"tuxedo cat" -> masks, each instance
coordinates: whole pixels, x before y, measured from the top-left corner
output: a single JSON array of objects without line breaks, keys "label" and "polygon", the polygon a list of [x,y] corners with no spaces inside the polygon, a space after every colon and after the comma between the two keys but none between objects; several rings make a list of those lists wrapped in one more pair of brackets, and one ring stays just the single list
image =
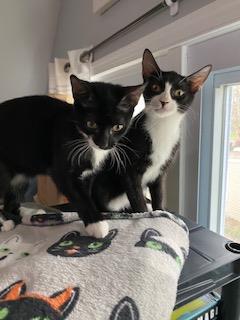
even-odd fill
[{"label": "tuxedo cat", "polygon": [[[111,154],[120,138],[127,132],[134,109],[143,90],[144,86],[124,87],[107,83],[83,81],[72,75],[71,80],[74,101],[74,105],[46,96],[33,96],[14,99],[0,104],[0,196],[4,196],[4,214],[5,218],[14,220],[18,224],[21,220],[19,213],[19,204],[16,185],[25,184],[25,178],[39,174],[47,174],[51,175],[58,188],[77,209],[84,222],[89,235],[102,238],[108,234],[108,226],[90,198],[89,192],[84,185],[83,177],[91,175],[100,168],[105,158]],[[7,230],[6,225],[1,230]]]},{"label": "tuxedo cat", "polygon": [[163,209],[163,181],[166,171],[172,160],[179,146],[180,130],[181,123],[195,96],[207,78],[211,70],[211,65],[206,66],[193,74],[185,77],[173,71],[169,72],[165,72],[160,69],[150,51],[146,49],[143,55],[142,67],[144,83],[147,83],[144,93],[146,107],[139,115],[135,117],[127,134],[119,143],[119,156],[118,163],[111,163],[110,159],[107,160],[104,167],[96,174],[93,185],[92,194],[97,205],[101,210],[112,211],[122,211],[129,209],[134,212],[140,212],[147,211],[146,200],[145,202],[144,191],[149,188],[151,196],[153,210]]}]

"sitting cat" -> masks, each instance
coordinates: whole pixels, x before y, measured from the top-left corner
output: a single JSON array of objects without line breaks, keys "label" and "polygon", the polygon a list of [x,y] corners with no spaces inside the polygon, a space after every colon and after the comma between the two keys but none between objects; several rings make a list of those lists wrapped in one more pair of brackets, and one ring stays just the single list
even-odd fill
[{"label": "sitting cat", "polygon": [[153,210],[163,209],[163,180],[167,170],[179,146],[180,132],[181,123],[194,98],[196,93],[201,87],[206,80],[211,70],[211,66],[209,65],[190,75],[185,77],[173,71],[169,72],[165,72],[160,69],[150,51],[146,49],[143,55],[142,68],[143,66],[143,79],[147,84],[144,92],[144,96],[146,103],[145,109],[134,119],[130,128],[125,137],[123,137],[118,145],[119,149],[119,156],[118,163],[113,163],[108,159],[103,167],[95,176],[94,182],[92,186],[92,195],[98,208],[103,211],[119,211],[130,210],[134,212],[142,212],[147,211],[146,200],[145,202],[144,191],[149,188],[151,196]]},{"label": "sitting cat", "polygon": [[[145,86],[137,86],[125,87],[107,83],[83,81],[72,75],[71,80],[74,101],[74,105],[46,96],[33,96],[14,99],[0,104],[0,196],[4,196],[4,215],[6,219],[11,219],[16,223],[20,223],[18,194],[16,186],[25,185],[26,178],[40,174],[47,174],[51,175],[58,188],[77,209],[84,222],[89,235],[97,237],[105,237],[108,232],[108,226],[99,211],[94,204],[84,183],[83,178],[92,174],[101,167],[104,160],[111,153],[122,136],[127,132],[134,109]],[[11,223],[5,224],[1,220],[2,230],[9,230]]]},{"label": "sitting cat", "polygon": [[74,307],[78,299],[79,295],[79,288],[68,288],[59,292],[55,293],[51,296],[47,297],[38,293],[26,293],[26,284],[22,281],[18,281],[7,288],[0,293],[0,320],[61,320],[66,319]]}]

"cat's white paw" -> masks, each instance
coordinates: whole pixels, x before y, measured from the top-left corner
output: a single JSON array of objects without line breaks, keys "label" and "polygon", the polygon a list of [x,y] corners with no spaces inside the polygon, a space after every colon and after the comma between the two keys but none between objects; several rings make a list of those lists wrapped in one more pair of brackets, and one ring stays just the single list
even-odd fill
[{"label": "cat's white paw", "polygon": [[15,224],[13,220],[7,220],[3,222],[2,223],[1,231],[5,232],[13,230],[15,228]]},{"label": "cat's white paw", "polygon": [[106,237],[109,232],[109,227],[107,222],[105,221],[101,221],[87,225],[86,230],[86,231],[88,234],[89,235],[96,238],[102,238]]}]

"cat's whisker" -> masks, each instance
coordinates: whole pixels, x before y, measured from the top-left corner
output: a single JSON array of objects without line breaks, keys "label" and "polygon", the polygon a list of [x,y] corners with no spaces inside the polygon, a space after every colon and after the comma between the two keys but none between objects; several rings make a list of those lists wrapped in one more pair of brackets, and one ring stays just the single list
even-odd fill
[{"label": "cat's whisker", "polygon": [[127,140],[127,142],[131,142],[129,138],[125,136],[124,136],[120,139]]},{"label": "cat's whisker", "polygon": [[136,156],[138,157],[138,153],[135,151],[137,150],[135,150],[129,146],[125,144],[121,143],[118,143],[118,146],[123,146],[121,147],[126,148],[130,151]]},{"label": "cat's whisker", "polygon": [[80,146],[77,144],[78,145],[74,146],[68,154],[67,160],[70,161],[70,160],[75,153],[76,150],[79,149]]},{"label": "cat's whisker", "polygon": [[117,168],[117,172],[120,173],[121,171],[121,165],[122,165],[124,166],[122,162],[121,158],[119,154],[119,152],[116,146],[114,149],[114,154],[115,158],[114,156],[116,162]]},{"label": "cat's whisker", "polygon": [[79,139],[74,139],[69,141],[64,144],[66,146],[73,145],[71,144],[78,143],[83,143],[87,141],[86,139],[81,139],[77,138]]},{"label": "cat's whisker", "polygon": [[82,156],[83,158],[85,154],[86,156],[86,153],[90,150],[90,146],[88,145],[86,145],[82,150],[81,149],[79,154],[78,152],[78,158],[77,156],[78,160],[77,162],[80,167],[80,165]]},{"label": "cat's whisker", "polygon": [[71,151],[68,156],[68,161],[72,160],[71,161],[72,166],[73,165],[75,161],[75,160],[78,156],[79,152],[80,154],[82,150],[83,151],[86,147],[88,145],[86,141],[84,145],[78,145],[74,147]]},{"label": "cat's whisker", "polygon": [[127,152],[122,148],[124,147],[119,146],[119,145],[118,143],[118,147],[120,151],[121,151],[123,156],[125,160],[125,166],[127,166],[127,161],[131,166],[131,161],[127,154]]},{"label": "cat's whisker", "polygon": [[136,128],[140,120],[141,120],[144,115],[144,114],[142,111],[138,116],[133,119],[135,120],[136,119],[135,123],[134,124],[135,129]]}]

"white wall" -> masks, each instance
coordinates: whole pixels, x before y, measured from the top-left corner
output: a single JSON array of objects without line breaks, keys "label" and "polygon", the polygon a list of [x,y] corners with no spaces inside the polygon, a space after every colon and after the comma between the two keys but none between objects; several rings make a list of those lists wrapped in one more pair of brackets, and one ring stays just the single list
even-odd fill
[{"label": "white wall", "polygon": [[[61,57],[65,57],[68,50],[75,49],[91,45],[96,45],[152,8],[159,3],[159,0],[121,0],[102,16],[94,15],[92,11],[92,0],[62,0],[62,4],[53,56]],[[152,17],[142,25],[137,27],[130,31],[125,35],[111,43],[96,51],[95,60],[126,45],[184,16],[213,1],[214,0],[203,0],[199,1],[187,0],[180,1],[180,13],[174,17],[169,16],[169,10],[166,10]]]},{"label": "white wall", "polygon": [[19,96],[35,94],[41,94],[46,93],[48,76],[48,63],[50,60],[57,24],[57,20],[60,7],[60,0],[1,0],[0,5],[0,97],[0,101]]}]

